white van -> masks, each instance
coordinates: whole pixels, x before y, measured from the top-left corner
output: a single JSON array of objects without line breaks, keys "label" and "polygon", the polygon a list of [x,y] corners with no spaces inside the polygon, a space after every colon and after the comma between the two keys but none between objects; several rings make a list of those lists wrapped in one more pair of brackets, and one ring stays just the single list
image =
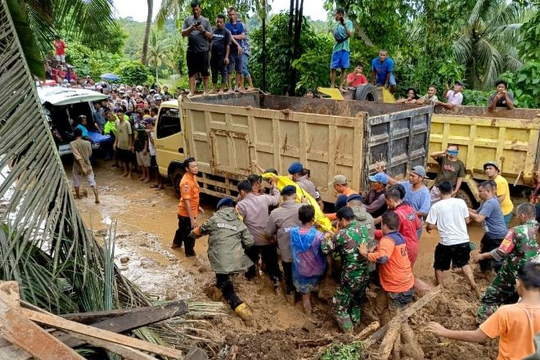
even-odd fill
[{"label": "white van", "polygon": [[69,143],[74,140],[73,130],[76,125],[76,121],[80,115],[85,115],[87,120],[87,126],[89,137],[92,141],[92,149],[99,149],[102,142],[111,141],[110,135],[102,135],[94,129],[94,120],[92,114],[94,101],[100,101],[108,98],[107,96],[99,92],[89,90],[58,87],[37,87],[38,94],[50,124],[50,128],[53,133],[53,137],[57,145],[60,156],[71,154],[71,150]]}]

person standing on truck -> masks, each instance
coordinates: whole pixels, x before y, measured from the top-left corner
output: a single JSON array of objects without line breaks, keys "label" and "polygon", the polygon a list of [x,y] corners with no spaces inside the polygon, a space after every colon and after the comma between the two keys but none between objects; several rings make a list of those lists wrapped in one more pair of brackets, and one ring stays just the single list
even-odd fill
[{"label": "person standing on truck", "polygon": [[316,190],[315,185],[309,179],[309,170],[303,167],[302,163],[298,162],[293,162],[288,169],[289,174],[292,176],[292,180],[297,183],[300,188],[307,193],[314,199],[316,200],[322,211],[324,206],[319,194]]},{"label": "person standing on truck", "polygon": [[367,245],[369,241],[368,233],[366,228],[355,221],[355,216],[353,210],[347,207],[343,207],[337,212],[337,216],[340,230],[333,237],[322,242],[321,247],[323,254],[329,254],[336,251],[340,256],[341,260],[341,270],[340,281],[333,297],[334,311],[334,315],[339,326],[342,331],[347,332],[352,331],[355,324],[358,324],[361,318],[361,311],[360,306],[364,299],[369,280],[368,261],[360,255],[359,249],[362,244]]},{"label": "person standing on truck", "polygon": [[124,115],[124,111],[122,108],[118,108],[116,115],[117,116],[116,127],[116,135],[115,141],[113,145],[113,150],[117,152],[118,159],[122,166],[124,171],[123,176],[130,178],[131,176],[131,169],[130,164],[132,157],[133,147],[133,143],[132,128],[130,123]]},{"label": "person standing on truck", "polygon": [[185,172],[179,184],[180,200],[178,206],[178,226],[171,247],[173,249],[180,248],[183,242],[186,257],[192,257],[196,255],[194,249],[195,239],[189,235],[192,230],[198,226],[197,219],[198,212],[203,213],[205,212],[199,204],[200,196],[200,188],[197,181],[198,165],[195,158],[191,157],[185,159],[183,164]]},{"label": "person standing on truck", "polygon": [[75,198],[80,200],[80,176],[83,175],[92,189],[95,197],[95,203],[98,204],[100,203],[98,194],[98,190],[90,160],[92,153],[92,148],[90,142],[83,139],[81,128],[75,128],[74,133],[76,140],[72,141],[70,145],[73,155],[74,160],[73,169],[73,184],[75,192]]},{"label": "person standing on truck", "polygon": [[493,180],[496,184],[496,189],[495,193],[501,205],[501,209],[503,213],[505,223],[507,228],[512,217],[513,213],[514,206],[511,200],[510,194],[509,185],[506,179],[500,175],[500,169],[498,163],[495,161],[487,161],[483,166],[485,174],[488,176],[489,180]]},{"label": "person standing on truck", "polygon": [[434,264],[436,285],[444,284],[444,272],[449,270],[451,265],[454,270],[461,270],[469,282],[474,291],[480,296],[481,294],[474,280],[472,269],[468,264],[470,259],[470,239],[467,230],[467,224],[470,222],[468,209],[466,203],[461,199],[451,197],[452,191],[452,186],[449,181],[444,181],[439,184],[439,189],[441,193],[441,200],[435,204],[430,210],[426,220],[427,225],[426,229],[429,234],[434,228],[438,230],[440,241],[435,250],[434,259]]},{"label": "person standing on truck", "polygon": [[[494,181],[489,180],[483,182],[478,185],[479,196],[484,202],[478,210],[469,209],[470,218],[474,221],[479,223],[483,223],[485,233],[481,240],[480,254],[488,253],[500,246],[502,241],[507,234],[508,230],[505,224],[503,215],[500,204],[494,193],[494,186],[496,185]],[[493,267],[497,272],[501,266],[501,262],[494,258],[492,260],[484,259],[479,261],[480,269],[484,272],[491,270]]]},{"label": "person standing on truck", "polygon": [[450,339],[480,343],[499,337],[499,350],[498,359],[537,359],[537,357],[524,357],[535,353],[534,337],[540,330],[540,264],[534,263],[528,263],[518,270],[516,285],[517,292],[521,298],[520,302],[510,305],[505,305],[499,309],[475,330],[450,330],[438,323],[432,321],[428,326],[428,330],[436,335]]},{"label": "person standing on truck", "polygon": [[452,109],[456,106],[462,105],[463,97],[462,91],[465,84],[461,81],[456,81],[453,90],[450,89],[450,82],[447,84],[446,89],[443,95],[443,97],[447,99],[447,103],[442,102],[437,100],[434,105],[444,107],[448,109]]},{"label": "person standing on truck", "polygon": [[385,199],[386,187],[388,183],[388,179],[386,173],[377,173],[369,177],[370,185],[371,189],[367,195],[362,200],[362,201],[366,208],[366,210],[375,220],[376,224],[380,223],[380,217],[387,209],[386,201]]},{"label": "person standing on truck", "polygon": [[503,80],[497,80],[495,85],[496,85],[497,92],[490,97],[488,103],[489,105],[487,110],[492,111],[497,107],[505,107],[510,110],[514,109],[514,99],[512,93],[507,91],[507,83]]},{"label": "person standing on truck", "polygon": [[186,60],[188,71],[190,86],[190,91],[189,96],[194,96],[196,89],[196,76],[200,73],[203,79],[204,93],[208,93],[209,63],[208,54],[209,56],[209,43],[212,39],[213,34],[210,22],[205,18],[201,16],[201,9],[198,1],[191,1],[192,15],[185,19],[182,28],[182,37],[188,37],[188,46],[186,54]]},{"label": "person standing on truck", "polygon": [[378,57],[372,60],[372,66],[371,79],[373,85],[380,86],[389,87],[390,92],[394,94],[396,90],[396,81],[393,73],[394,69],[394,61],[390,58],[388,56],[387,50],[381,49]]},{"label": "person standing on truck", "polygon": [[292,185],[287,185],[281,191],[282,200],[280,207],[271,212],[266,225],[265,234],[267,238],[271,238],[277,235],[277,245],[280,250],[281,260],[285,278],[285,289],[287,295],[293,294],[294,288],[292,274],[292,257],[290,247],[290,232],[294,227],[302,225],[298,216],[298,211],[303,204],[296,202],[296,187]]},{"label": "person standing on truck", "polygon": [[[255,241],[253,246],[245,251],[254,264],[258,264],[260,255],[262,256],[262,260],[266,267],[266,270],[277,292],[279,292],[279,286],[282,276],[279,267],[277,250],[275,240],[266,238],[266,228],[269,216],[268,210],[270,206],[278,206],[280,199],[280,194],[275,183],[275,179],[270,179],[271,191],[270,195],[266,194],[257,195],[253,193],[253,189],[251,183],[247,180],[243,180],[239,182],[237,187],[241,199],[237,205],[237,211],[243,217],[243,221],[253,236]],[[256,266],[252,265],[246,272],[246,278],[251,281],[256,275]]]},{"label": "person standing on truck", "polygon": [[254,243],[253,237],[245,225],[239,218],[238,214],[234,208],[234,203],[231,199],[225,198],[219,201],[216,208],[217,210],[207,221],[193,230],[190,235],[197,238],[204,235],[208,235],[208,256],[212,269],[216,274],[217,286],[221,291],[224,297],[237,315],[244,320],[249,320],[252,315],[251,311],[247,305],[239,298],[235,291],[231,275],[247,270],[253,264],[249,258],[245,255],[245,249],[249,249]]},{"label": "person standing on truck", "polygon": [[345,74],[350,65],[350,39],[352,36],[354,28],[351,20],[345,18],[345,13],[343,9],[338,8],[335,13],[335,19],[338,23],[334,31],[334,36],[335,42],[333,47],[330,67],[331,69],[330,75],[331,81],[331,88],[335,88],[336,69],[340,69],[341,71],[339,85],[339,89],[342,93],[345,91],[343,87],[345,80]]},{"label": "person standing on truck", "polygon": [[466,169],[464,163],[458,159],[459,150],[459,146],[455,144],[448,144],[447,149],[443,151],[434,152],[429,155],[439,164],[439,172],[436,177],[434,185],[430,191],[431,199],[431,205],[432,205],[441,199],[438,184],[443,181],[449,181],[452,185],[454,190],[451,196],[455,196],[459,190],[466,173]]},{"label": "person standing on truck", "polygon": [[64,64],[66,63],[65,58],[65,52],[66,46],[65,42],[61,39],[61,36],[57,34],[55,37],[55,41],[54,41],[53,45],[55,49],[56,59],[58,63]]},{"label": "person standing on truck", "polygon": [[224,93],[228,75],[227,71],[227,67],[229,63],[229,59],[231,40],[231,33],[225,27],[225,15],[218,14],[216,20],[216,27],[214,28],[211,46],[211,60],[210,60],[212,76],[212,84],[213,88],[211,92],[213,94],[217,93],[217,84],[219,75],[221,75],[221,86],[220,93]]},{"label": "person standing on truck", "polygon": [[234,71],[236,75],[235,87],[237,91],[244,92],[243,85],[242,86],[243,80],[242,73],[243,49],[242,51],[243,42],[246,36],[246,29],[243,23],[238,21],[235,7],[229,7],[227,14],[230,21],[224,26],[230,31],[232,44],[230,46],[230,51],[228,73],[228,78],[229,92],[233,92],[231,75]]},{"label": "person standing on truck", "polygon": [[535,219],[535,208],[530,204],[523,203],[517,207],[517,218],[519,225],[510,229],[499,247],[488,252],[476,256],[474,260],[476,262],[493,259],[503,262],[503,265],[491,283],[487,288],[481,300],[481,304],[478,310],[478,319],[482,322],[495,312],[498,307],[504,304],[509,304],[517,302],[519,298],[515,288],[515,284],[518,270],[540,254],[540,247],[537,242],[538,230],[539,230],[538,223]]}]

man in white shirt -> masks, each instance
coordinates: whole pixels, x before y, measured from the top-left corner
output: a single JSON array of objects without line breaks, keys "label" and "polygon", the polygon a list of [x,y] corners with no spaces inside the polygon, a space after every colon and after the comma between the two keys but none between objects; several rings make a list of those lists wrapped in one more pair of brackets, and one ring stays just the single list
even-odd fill
[{"label": "man in white shirt", "polygon": [[448,109],[452,109],[456,106],[462,105],[463,100],[463,96],[462,91],[465,84],[461,81],[456,81],[453,90],[451,90],[449,84],[447,84],[447,87],[443,97],[447,99],[446,103],[439,101],[435,102],[436,107],[438,105],[444,107]]},{"label": "man in white shirt", "polygon": [[472,270],[468,264],[470,257],[470,240],[467,230],[467,224],[469,221],[469,213],[466,203],[461,199],[451,197],[453,189],[449,181],[444,181],[439,184],[439,189],[441,193],[441,200],[433,205],[430,210],[426,220],[428,233],[437,228],[440,236],[440,242],[435,249],[434,264],[436,281],[437,285],[442,284],[444,279],[444,271],[450,270],[450,263],[454,270],[462,270],[467,279],[476,293],[480,296],[481,294],[474,280]]}]

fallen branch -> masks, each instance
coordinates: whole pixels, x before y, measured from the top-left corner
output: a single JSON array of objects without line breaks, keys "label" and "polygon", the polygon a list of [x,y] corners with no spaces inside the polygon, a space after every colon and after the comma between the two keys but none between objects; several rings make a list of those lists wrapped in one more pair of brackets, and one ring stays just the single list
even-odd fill
[{"label": "fallen branch", "polygon": [[358,340],[362,340],[364,339],[370,334],[380,328],[380,324],[378,321],[374,321],[376,322],[373,322],[361,331],[361,333],[357,336]]},{"label": "fallen branch", "polygon": [[367,349],[382,338],[383,338],[389,328],[389,325],[395,320],[399,321],[401,323],[405,321],[423,307],[434,299],[441,293],[443,288],[440,284],[432,291],[420,299],[416,302],[411,304],[397,315],[397,319],[394,319],[388,324],[384,326],[378,330],[369,338],[364,342],[364,349]]}]

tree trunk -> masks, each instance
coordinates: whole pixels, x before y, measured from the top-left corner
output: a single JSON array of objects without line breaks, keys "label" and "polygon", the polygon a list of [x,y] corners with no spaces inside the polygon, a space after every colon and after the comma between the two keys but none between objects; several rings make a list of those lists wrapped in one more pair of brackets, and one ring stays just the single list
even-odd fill
[{"label": "tree trunk", "polygon": [[300,40],[302,24],[303,16],[303,10],[304,0],[296,0],[295,9],[295,14],[294,18],[295,22],[294,27],[294,35],[292,56],[291,63],[290,71],[289,88],[289,95],[293,96],[295,94],[296,86],[296,70],[292,66],[292,62],[300,57]]},{"label": "tree trunk", "polygon": [[267,66],[266,55],[266,11],[267,7],[266,6],[266,1],[268,0],[262,0],[263,9],[262,24],[262,85],[261,87],[263,91],[266,91],[266,72]]},{"label": "tree trunk", "polygon": [[149,39],[152,20],[153,6],[153,0],[147,0],[148,9],[147,14],[146,24],[142,50],[141,61],[144,65],[147,65],[147,61],[148,45]]}]

